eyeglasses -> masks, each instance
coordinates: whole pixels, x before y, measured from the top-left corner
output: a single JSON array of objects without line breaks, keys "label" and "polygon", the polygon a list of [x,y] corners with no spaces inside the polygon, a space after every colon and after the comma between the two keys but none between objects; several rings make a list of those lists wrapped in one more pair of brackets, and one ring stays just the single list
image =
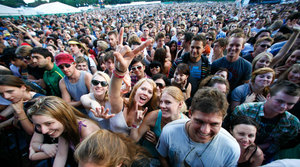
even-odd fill
[{"label": "eyeglasses", "polygon": [[265,48],[270,48],[272,46],[265,44],[261,44],[260,47]]},{"label": "eyeglasses", "polygon": [[70,68],[72,63],[70,64],[64,64],[57,66],[61,69],[65,68],[63,67]]},{"label": "eyeglasses", "polygon": [[166,88],[164,87],[166,86],[161,83],[156,83],[156,84],[159,88],[160,89]]},{"label": "eyeglasses", "polygon": [[213,41],[213,38],[206,37],[206,40]]},{"label": "eyeglasses", "polygon": [[134,71],[138,69],[139,70],[143,69],[142,68],[141,64],[140,66],[136,66],[131,68],[132,71]]},{"label": "eyeglasses", "polygon": [[159,66],[151,66],[150,69],[156,68],[157,69],[161,67]]},{"label": "eyeglasses", "polygon": [[102,87],[104,87],[108,85],[109,84],[105,81],[92,80],[91,82],[94,86],[98,86],[97,85],[101,84]]},{"label": "eyeglasses", "polygon": [[216,24],[222,24],[222,22],[216,22]]}]

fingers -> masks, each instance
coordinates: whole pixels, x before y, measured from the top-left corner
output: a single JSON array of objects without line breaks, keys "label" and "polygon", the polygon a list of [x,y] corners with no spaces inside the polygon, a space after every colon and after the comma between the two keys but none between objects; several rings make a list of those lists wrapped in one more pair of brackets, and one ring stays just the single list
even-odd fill
[{"label": "fingers", "polygon": [[119,44],[122,45],[123,45],[123,37],[124,31],[124,27],[121,27],[119,34],[119,38],[118,41],[119,39]]},{"label": "fingers", "polygon": [[133,50],[134,55],[138,54],[138,53],[151,44],[153,41],[154,40],[151,39],[147,40],[147,41],[143,43],[139,46]]}]

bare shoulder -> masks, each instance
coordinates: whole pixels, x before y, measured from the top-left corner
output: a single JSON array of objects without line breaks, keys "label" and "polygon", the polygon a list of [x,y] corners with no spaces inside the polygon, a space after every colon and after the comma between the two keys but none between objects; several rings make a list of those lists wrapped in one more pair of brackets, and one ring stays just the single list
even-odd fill
[{"label": "bare shoulder", "polygon": [[149,112],[144,119],[145,123],[146,123],[151,126],[154,126],[157,119],[159,110],[155,110],[150,112]]},{"label": "bare shoulder", "polygon": [[87,119],[83,119],[81,120],[83,125],[81,127],[82,131],[81,129],[81,135],[83,138],[87,137],[87,136],[95,131],[99,130],[100,128],[97,124],[97,123],[91,120]]}]

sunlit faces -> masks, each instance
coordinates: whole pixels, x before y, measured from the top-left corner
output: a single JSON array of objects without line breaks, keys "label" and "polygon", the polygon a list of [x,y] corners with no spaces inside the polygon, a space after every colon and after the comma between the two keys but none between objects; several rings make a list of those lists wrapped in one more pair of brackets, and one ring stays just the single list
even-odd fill
[{"label": "sunlit faces", "polygon": [[12,102],[12,103],[16,103],[20,101],[23,97],[24,95],[25,90],[26,92],[26,87],[24,86],[19,87],[21,88],[17,87],[1,85],[0,88],[0,93],[2,97]]},{"label": "sunlit faces", "polygon": [[[99,95],[104,95],[108,90],[108,85],[106,86],[102,86],[101,84],[95,85],[94,86],[93,83],[91,88],[94,94]],[[97,75],[93,77],[92,80],[95,80],[101,82],[107,82],[104,77],[100,76],[101,75]]]},{"label": "sunlit faces", "polygon": [[159,98],[161,94],[164,89],[165,89],[166,85],[166,84],[164,80],[160,78],[160,79],[155,80],[155,82],[157,86],[157,95]]},{"label": "sunlit faces", "polygon": [[82,62],[84,63],[77,63],[76,68],[79,70],[84,71],[88,71],[88,66],[87,62]]},{"label": "sunlit faces", "polygon": [[70,44],[70,47],[72,54],[76,55],[80,53],[80,48],[75,44]]},{"label": "sunlit faces", "polygon": [[256,54],[262,53],[263,52],[267,50],[267,49],[271,47],[271,42],[267,41],[262,41],[262,42],[255,46],[255,50]]},{"label": "sunlit faces", "polygon": [[231,132],[233,136],[237,141],[242,149],[245,149],[254,143],[256,136],[257,129],[256,128],[254,125],[239,124],[235,126]]},{"label": "sunlit faces", "polygon": [[144,74],[145,66],[140,62],[136,62],[138,63],[133,64],[131,68],[131,69],[137,77],[141,77],[145,75]]},{"label": "sunlit faces", "polygon": [[106,61],[105,62],[106,69],[110,70],[108,71],[113,71],[115,67],[114,62],[113,60],[109,59]]},{"label": "sunlit faces", "polygon": [[143,106],[148,102],[149,102],[153,95],[153,86],[148,82],[146,81],[138,88],[134,97],[135,102],[139,103],[138,104],[138,106]]},{"label": "sunlit faces", "polygon": [[47,57],[45,58],[41,55],[37,53],[33,53],[32,56],[32,60],[33,64],[38,64],[36,65],[40,68],[45,68],[48,64],[50,60],[51,62],[51,57]]},{"label": "sunlit faces", "polygon": [[160,103],[159,106],[162,112],[162,117],[165,118],[173,120],[177,119],[179,116],[180,108],[181,108],[183,103],[178,101],[170,95],[169,94],[165,92],[166,93],[163,93],[160,99]]},{"label": "sunlit faces", "polygon": [[205,49],[204,50],[203,42],[201,41],[197,41],[193,40],[191,43],[191,49],[190,60],[194,62],[198,62],[201,58],[201,56],[202,54]]},{"label": "sunlit faces", "polygon": [[114,48],[117,44],[117,37],[113,34],[112,34],[108,36],[108,42],[110,46],[110,47]]},{"label": "sunlit faces", "polygon": [[163,46],[165,43],[165,39],[163,38],[161,38],[156,41],[157,43],[157,47],[163,47]]},{"label": "sunlit faces", "polygon": [[226,57],[227,61],[231,62],[235,62],[234,61],[238,60],[239,56],[239,55],[241,51],[244,47],[244,38],[232,37],[229,38],[229,43],[227,47],[227,52],[228,52]]},{"label": "sunlit faces", "polygon": [[275,94],[275,95],[270,97],[270,96],[267,97],[267,101],[265,105],[265,108],[268,108],[272,113],[281,114],[288,110],[292,109],[294,105],[298,102],[299,98],[299,96],[291,96],[287,94],[282,91],[280,91]]},{"label": "sunlit faces", "polygon": [[76,63],[74,61],[73,63],[67,64],[63,64],[59,65],[59,67],[64,74],[68,77],[72,76],[76,68],[74,67],[76,67]]},{"label": "sunlit faces", "polygon": [[287,59],[285,64],[288,66],[292,66],[294,64],[298,62],[296,61],[300,61],[300,50],[296,50],[293,52],[292,53],[288,58],[289,59]]},{"label": "sunlit faces", "polygon": [[47,115],[33,115],[32,118],[33,123],[38,131],[39,131],[43,134],[47,134],[48,135],[52,138],[57,138],[61,136],[61,135],[64,131],[64,126],[57,120]]},{"label": "sunlit faces", "polygon": [[300,82],[300,71],[296,69],[292,69],[288,74],[287,79],[288,77],[288,80],[294,83],[299,84]]},{"label": "sunlit faces", "polygon": [[174,79],[175,83],[180,84],[184,83],[188,78],[189,76],[185,74],[184,75],[181,71],[180,73],[176,68],[174,75]]},{"label": "sunlit faces", "polygon": [[268,56],[264,56],[258,60],[255,65],[255,69],[257,69],[267,67],[270,65],[271,61]]},{"label": "sunlit faces", "polygon": [[190,117],[191,119],[187,126],[189,137],[194,141],[200,143],[206,143],[212,140],[218,133],[220,131],[223,119],[222,115],[218,112],[219,113],[204,113],[200,111],[197,110],[195,110],[192,115],[190,110]]},{"label": "sunlit faces", "polygon": [[150,71],[152,75],[158,74],[161,70],[160,66],[158,65],[156,66],[154,66],[150,67]]},{"label": "sunlit faces", "polygon": [[273,77],[273,73],[269,72],[268,73],[262,74],[260,74],[255,77],[255,82],[254,80],[255,86],[256,84],[259,88],[263,88],[268,86],[272,83]]}]

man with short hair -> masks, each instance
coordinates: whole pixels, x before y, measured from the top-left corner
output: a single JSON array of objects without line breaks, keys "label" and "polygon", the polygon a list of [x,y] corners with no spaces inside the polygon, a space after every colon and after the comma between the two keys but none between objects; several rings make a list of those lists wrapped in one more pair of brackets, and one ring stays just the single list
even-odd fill
[{"label": "man with short hair", "polygon": [[54,65],[54,58],[52,54],[47,49],[40,47],[36,47],[38,48],[33,48],[31,52],[32,54],[31,59],[32,57],[32,62],[37,64],[39,68],[44,68],[45,70],[43,77],[44,82],[46,85],[47,94],[56,96],[61,97],[61,92],[59,86],[59,81],[64,77],[64,73],[59,69],[55,63]]},{"label": "man with short hair", "polygon": [[170,62],[171,60],[171,55],[169,46],[165,45],[165,37],[164,33],[160,32],[156,35],[155,40],[157,45],[155,49],[154,47],[155,50],[159,48],[164,48],[166,51],[166,60],[167,58]]},{"label": "man with short hair", "polygon": [[87,60],[83,57],[77,57],[75,61],[76,63],[76,69],[80,70],[81,71],[87,71],[88,73],[88,64]]},{"label": "man with short hair", "polygon": [[109,48],[104,51],[116,50],[116,47],[118,43],[118,32],[114,30],[115,31],[112,31],[108,32],[108,40]]},{"label": "man with short hair", "polygon": [[114,68],[115,70],[114,60],[113,51],[108,51],[110,52],[106,52],[104,57],[104,61],[106,68],[107,69],[103,72],[107,73],[111,78]]},{"label": "man with short hair", "polygon": [[258,131],[255,143],[262,149],[265,155],[265,159],[266,163],[271,158],[279,151],[279,149],[293,139],[298,135],[300,128],[300,123],[297,117],[288,112],[288,110],[292,109],[294,105],[298,102],[300,94],[300,89],[298,85],[289,81],[284,80],[276,83],[272,86],[265,102],[245,103],[241,105],[236,107],[232,114],[232,117],[243,115],[253,118],[259,125]]},{"label": "man with short hair", "polygon": [[195,95],[194,94],[198,89],[198,88],[200,81],[210,74],[210,65],[208,60],[206,56],[204,55],[203,54],[206,41],[205,37],[201,35],[196,35],[198,36],[193,37],[191,43],[191,47],[190,52],[187,53],[177,59],[173,64],[170,70],[169,74],[169,78],[172,78],[177,67],[180,63],[185,63],[189,65],[190,71],[189,81],[192,85],[192,87],[191,96]]},{"label": "man with short hair", "polygon": [[221,19],[217,19],[215,23],[216,23],[216,28],[217,32],[216,35],[216,39],[222,38],[226,38],[226,33],[222,31],[223,25],[223,20]]},{"label": "man with short hair", "polygon": [[180,119],[167,124],[163,129],[157,145],[157,150],[160,155],[161,166],[166,167],[170,166],[174,167],[191,166],[236,166],[239,159],[240,153],[239,143],[224,129],[221,126],[228,107],[228,103],[224,94],[217,90],[212,88],[205,88],[197,91],[193,98],[191,107],[189,111],[190,120],[188,119]]},{"label": "man with short hair", "polygon": [[62,97],[62,99],[71,105],[75,107],[79,107],[81,106],[80,97],[85,94],[88,94],[90,89],[92,75],[90,73],[76,69],[76,63],[75,63],[73,58],[70,54],[64,53],[60,53],[55,57],[55,61],[57,65],[62,71],[65,75],[64,78],[59,81],[59,87],[61,91]]},{"label": "man with short hair", "polygon": [[227,55],[217,60],[212,63],[212,73],[216,72],[218,68],[223,67],[221,68],[226,68],[230,72],[232,77],[229,81],[230,85],[230,89],[232,90],[238,86],[249,81],[251,77],[252,67],[251,63],[239,56],[242,49],[244,48],[245,38],[244,34],[240,33],[234,33],[229,37],[228,42],[227,51]]},{"label": "man with short hair", "polygon": [[267,51],[268,48],[270,48],[273,42],[273,39],[270,37],[264,37],[259,39],[255,42],[254,46],[254,50],[253,52],[251,51],[243,57],[245,59],[251,63],[252,63],[253,59],[259,54],[265,51]]},{"label": "man with short hair", "polygon": [[181,41],[182,43],[182,45],[183,49],[182,49],[178,52],[176,57],[175,60],[180,57],[184,55],[185,53],[189,53],[191,48],[191,42],[194,35],[194,34],[190,32],[186,32],[184,35],[184,36]]}]

